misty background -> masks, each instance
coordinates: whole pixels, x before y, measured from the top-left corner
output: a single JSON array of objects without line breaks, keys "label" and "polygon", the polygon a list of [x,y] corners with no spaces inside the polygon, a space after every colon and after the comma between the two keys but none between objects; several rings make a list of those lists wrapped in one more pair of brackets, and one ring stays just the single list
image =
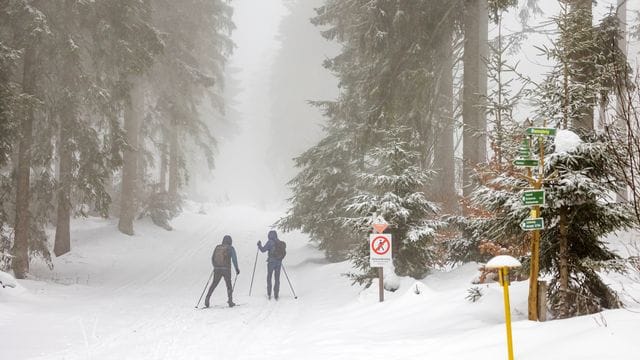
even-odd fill
[{"label": "misty background", "polygon": [[272,0],[235,0],[233,22],[240,24],[232,36],[236,46],[228,66],[227,89],[228,103],[227,122],[236,127],[219,136],[219,148],[215,167],[210,176],[211,182],[207,182],[207,177],[200,177],[195,193],[205,194],[210,200],[220,203],[248,204],[264,209],[283,209],[290,193],[286,184],[295,174],[293,159],[321,137],[322,116],[317,109],[309,105],[306,101],[334,99],[337,93],[337,83],[334,77],[322,67],[323,60],[336,54],[338,47],[321,37],[317,27],[309,23],[315,8],[321,5],[322,1]]}]

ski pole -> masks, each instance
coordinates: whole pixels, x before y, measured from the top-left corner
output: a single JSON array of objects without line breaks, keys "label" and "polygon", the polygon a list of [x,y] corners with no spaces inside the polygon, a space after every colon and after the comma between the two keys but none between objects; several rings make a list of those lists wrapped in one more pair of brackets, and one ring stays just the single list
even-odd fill
[{"label": "ski pole", "polygon": [[198,301],[195,307],[196,308],[198,307],[201,300],[214,274],[214,270],[213,269],[208,280]]},{"label": "ski pole", "polygon": [[257,249],[256,252],[255,260],[254,265],[251,281],[250,287],[249,296],[251,296],[252,287],[254,279],[255,272],[257,263],[259,249]]},{"label": "ski pole", "polygon": [[234,290],[235,288],[236,283],[238,275],[236,272],[232,288],[232,294]]},{"label": "ski pole", "polygon": [[297,295],[296,295],[292,285],[285,268],[283,263],[282,265],[281,265],[286,277],[289,284],[291,290],[294,296],[294,299],[297,299]]}]

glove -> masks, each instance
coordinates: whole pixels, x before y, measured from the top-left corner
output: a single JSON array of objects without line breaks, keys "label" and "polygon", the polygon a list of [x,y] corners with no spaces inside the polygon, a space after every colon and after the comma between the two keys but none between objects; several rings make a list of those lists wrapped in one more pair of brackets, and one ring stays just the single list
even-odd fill
[{"label": "glove", "polygon": [[239,269],[236,269],[236,275],[239,275],[240,271]]},{"label": "glove", "polygon": [[258,241],[257,244],[258,247],[261,247],[261,241]]}]

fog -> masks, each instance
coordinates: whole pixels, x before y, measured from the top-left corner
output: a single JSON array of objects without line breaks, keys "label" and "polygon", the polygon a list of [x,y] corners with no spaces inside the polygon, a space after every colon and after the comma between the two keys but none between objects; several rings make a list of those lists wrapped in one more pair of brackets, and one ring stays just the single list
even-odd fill
[{"label": "fog", "polygon": [[281,208],[285,205],[288,194],[286,183],[295,173],[292,159],[319,139],[321,114],[307,104],[306,100],[331,99],[336,91],[334,78],[322,68],[321,63],[336,47],[323,39],[316,28],[309,21],[314,9],[322,1],[238,0],[234,3],[234,21],[237,27],[232,37],[237,47],[229,62],[229,86],[238,88],[227,101],[230,108],[227,114],[229,123],[235,124],[237,131],[219,137],[219,149],[212,181],[207,184],[200,184],[201,189],[213,201],[256,206],[264,209]]}]

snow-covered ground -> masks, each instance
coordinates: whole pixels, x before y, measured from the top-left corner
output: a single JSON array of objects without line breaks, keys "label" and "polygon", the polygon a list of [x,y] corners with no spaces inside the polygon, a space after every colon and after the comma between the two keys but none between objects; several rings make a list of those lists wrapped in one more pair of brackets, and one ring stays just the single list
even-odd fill
[{"label": "snow-covered ground", "polygon": [[[467,265],[450,272],[435,273],[422,281],[400,279],[401,287],[395,293],[386,292],[384,304],[377,301],[377,288],[352,287],[342,273],[348,271],[348,264],[326,264],[321,253],[309,246],[302,234],[281,234],[281,238],[289,243],[285,265],[299,299],[294,299],[283,273],[281,300],[267,301],[265,286],[266,267],[264,254],[259,254],[252,295],[248,296],[256,249],[256,240],[265,240],[270,225],[282,214],[259,211],[249,207],[208,208],[205,214],[199,214],[200,206],[192,205],[173,223],[175,231],[167,232],[148,223],[137,224],[137,236],[130,237],[119,234],[113,221],[98,219],[74,221],[73,252],[55,260],[53,272],[38,263],[32,266],[32,280],[19,280],[16,288],[0,288],[0,360],[40,359],[274,359],[506,359],[505,330],[501,288],[497,284],[479,285],[484,295],[475,304],[465,299],[476,273],[476,265]],[[542,323],[526,321],[527,282],[513,282],[511,288],[515,359],[639,359],[640,305],[634,301],[640,299],[640,279],[636,276],[612,276],[611,282],[624,291],[627,308],[584,317]],[[212,299],[213,309],[193,309],[210,274],[210,254],[226,233],[232,235],[238,255],[241,273],[237,280],[234,300],[241,306],[227,309],[224,284],[220,284]]]}]

